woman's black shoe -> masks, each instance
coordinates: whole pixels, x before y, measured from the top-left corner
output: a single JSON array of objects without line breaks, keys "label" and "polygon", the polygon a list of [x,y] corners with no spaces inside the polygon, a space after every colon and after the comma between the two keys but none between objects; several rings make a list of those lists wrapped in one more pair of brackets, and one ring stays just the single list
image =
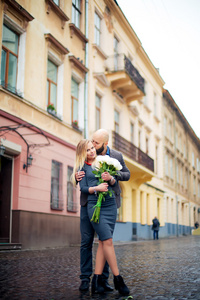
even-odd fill
[{"label": "woman's black shoe", "polygon": [[104,293],[104,289],[102,285],[102,282],[101,275],[97,275],[95,273],[92,280],[91,291],[92,289],[92,294],[96,293],[100,294]]},{"label": "woman's black shoe", "polygon": [[130,292],[128,288],[124,282],[124,281],[121,275],[117,275],[119,276],[114,276],[114,283],[115,289],[119,291],[120,294],[126,296],[124,295],[129,295]]}]

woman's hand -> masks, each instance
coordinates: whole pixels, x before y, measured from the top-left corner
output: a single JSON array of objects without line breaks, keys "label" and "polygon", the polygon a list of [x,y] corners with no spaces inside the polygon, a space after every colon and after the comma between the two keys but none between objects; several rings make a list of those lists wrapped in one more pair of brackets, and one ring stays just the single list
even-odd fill
[{"label": "woman's hand", "polygon": [[82,180],[82,179],[85,175],[85,172],[83,171],[79,171],[75,173],[75,178],[77,182],[78,180],[78,182]]},{"label": "woman's hand", "polygon": [[96,191],[103,192],[109,191],[108,190],[108,184],[106,183],[102,183],[100,184],[96,187]]},{"label": "woman's hand", "polygon": [[105,172],[101,174],[101,178],[105,181],[109,181],[113,178],[112,177],[109,173],[110,172]]}]

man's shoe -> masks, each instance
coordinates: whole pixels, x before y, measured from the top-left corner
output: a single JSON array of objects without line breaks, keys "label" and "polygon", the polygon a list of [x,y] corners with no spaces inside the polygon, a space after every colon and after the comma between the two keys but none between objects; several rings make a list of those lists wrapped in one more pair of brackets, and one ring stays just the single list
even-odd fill
[{"label": "man's shoe", "polygon": [[105,291],[110,292],[114,290],[114,288],[110,286],[107,280],[102,280],[102,286],[103,286]]},{"label": "man's shoe", "polygon": [[82,281],[80,286],[79,289],[81,291],[88,291],[89,289],[89,281]]}]

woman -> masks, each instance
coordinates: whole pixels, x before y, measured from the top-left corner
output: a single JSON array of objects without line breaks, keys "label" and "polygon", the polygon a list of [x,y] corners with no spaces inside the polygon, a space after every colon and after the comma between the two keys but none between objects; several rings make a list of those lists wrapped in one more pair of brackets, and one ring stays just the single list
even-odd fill
[{"label": "woman", "polygon": [[[104,289],[101,284],[101,276],[106,260],[109,265],[114,276],[114,283],[115,287],[121,295],[129,295],[129,289],[125,284],[121,275],[119,275],[119,272],[112,238],[116,220],[117,210],[114,192],[112,196],[106,195],[105,199],[106,200],[102,202],[99,223],[91,223],[99,238],[99,243],[96,255],[96,259],[95,270],[94,275],[92,281],[92,293],[103,293]],[[115,178],[111,176],[106,176],[108,181],[98,185],[98,180],[93,173],[95,166],[96,152],[95,148],[90,140],[81,140],[77,146],[76,155],[76,160],[73,172],[73,180],[75,185],[75,172],[82,170],[86,173],[85,174],[84,178],[79,182],[81,190],[81,192],[88,194],[88,203],[87,207],[88,211],[88,214],[91,220],[94,211],[97,200],[97,192],[106,192],[112,189],[111,187],[116,184]],[[103,179],[104,174],[102,174]]]}]

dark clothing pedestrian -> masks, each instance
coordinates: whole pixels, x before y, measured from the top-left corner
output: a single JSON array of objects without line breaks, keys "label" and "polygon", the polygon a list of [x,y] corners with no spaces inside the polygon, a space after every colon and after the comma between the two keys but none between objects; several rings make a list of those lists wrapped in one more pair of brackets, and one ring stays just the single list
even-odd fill
[{"label": "dark clothing pedestrian", "polygon": [[199,224],[197,220],[194,225],[195,225],[195,229],[197,229],[199,226]]},{"label": "dark clothing pedestrian", "polygon": [[159,231],[160,223],[158,219],[157,218],[156,216],[152,221],[153,225],[152,223],[153,237],[154,241],[155,239],[159,239],[159,234],[158,236]]}]

